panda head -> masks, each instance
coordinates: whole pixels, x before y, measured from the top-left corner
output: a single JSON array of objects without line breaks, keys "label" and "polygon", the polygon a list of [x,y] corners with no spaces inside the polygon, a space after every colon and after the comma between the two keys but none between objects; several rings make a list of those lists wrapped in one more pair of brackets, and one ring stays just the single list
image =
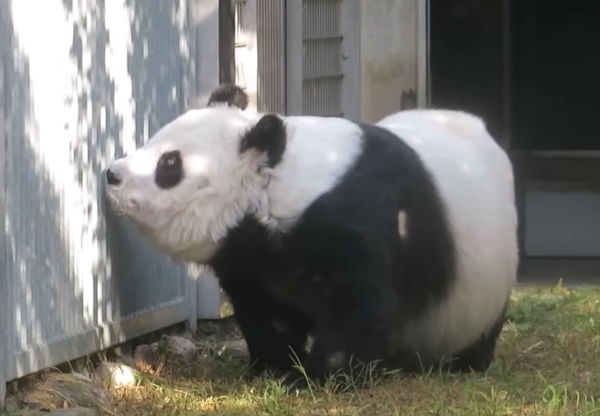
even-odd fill
[{"label": "panda head", "polygon": [[247,214],[262,215],[268,211],[266,189],[272,169],[282,156],[286,142],[286,132],[283,119],[277,115],[246,111],[247,97],[243,90],[236,86],[222,86],[213,92],[206,108],[188,111],[160,129],[145,145],[127,156],[112,162],[105,172],[108,201],[117,212],[130,218],[152,243],[175,259],[206,263],[211,258],[229,229],[233,227]]}]

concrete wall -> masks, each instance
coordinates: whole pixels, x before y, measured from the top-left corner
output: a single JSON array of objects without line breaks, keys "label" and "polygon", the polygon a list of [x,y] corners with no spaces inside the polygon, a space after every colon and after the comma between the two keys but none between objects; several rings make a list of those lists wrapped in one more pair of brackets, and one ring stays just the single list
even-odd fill
[{"label": "concrete wall", "polygon": [[360,0],[361,62],[360,68],[361,78],[361,119],[366,122],[375,122],[387,115],[400,109],[400,96],[403,90],[416,89],[419,81],[417,71],[419,59],[418,37],[419,29],[419,0]]}]

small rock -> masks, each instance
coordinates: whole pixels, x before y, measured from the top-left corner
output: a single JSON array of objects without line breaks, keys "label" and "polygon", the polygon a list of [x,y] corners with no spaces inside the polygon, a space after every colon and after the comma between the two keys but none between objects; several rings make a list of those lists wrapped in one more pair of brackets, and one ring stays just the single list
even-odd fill
[{"label": "small rock", "polygon": [[249,354],[246,342],[242,339],[237,340],[229,340],[224,342],[223,345],[224,349],[232,356],[239,357],[245,357]]},{"label": "small rock", "polygon": [[156,368],[157,362],[155,354],[151,346],[147,345],[140,345],[135,349],[133,358],[135,367],[139,370],[143,372],[148,372]]},{"label": "small rock", "polygon": [[97,367],[96,372],[105,386],[109,388],[120,388],[136,385],[137,375],[135,369],[122,363],[107,362],[103,362]]},{"label": "small rock", "polygon": [[190,360],[193,359],[198,349],[195,343],[188,339],[182,337],[176,336],[168,336],[167,339],[167,347],[170,352],[186,360]]}]

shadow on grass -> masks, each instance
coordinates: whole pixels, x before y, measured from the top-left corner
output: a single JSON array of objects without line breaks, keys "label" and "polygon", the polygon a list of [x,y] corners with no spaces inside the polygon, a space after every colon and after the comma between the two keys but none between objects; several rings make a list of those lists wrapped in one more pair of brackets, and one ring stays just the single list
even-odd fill
[{"label": "shadow on grass", "polygon": [[132,416],[156,414],[160,411],[178,414],[227,415],[454,415],[600,415],[600,378],[596,373],[597,353],[600,349],[600,288],[565,288],[557,286],[552,288],[529,288],[516,290],[505,328],[498,346],[497,357],[487,373],[456,375],[434,373],[412,376],[400,374],[375,380],[364,388],[350,388],[347,392],[336,393],[329,387],[285,396],[277,381],[264,377],[253,380],[244,379],[247,358],[235,356],[220,348],[229,331],[220,333],[218,329],[201,338],[199,357],[191,363],[169,358],[158,377],[142,381],[139,388],[124,392],[118,399],[120,411]]}]

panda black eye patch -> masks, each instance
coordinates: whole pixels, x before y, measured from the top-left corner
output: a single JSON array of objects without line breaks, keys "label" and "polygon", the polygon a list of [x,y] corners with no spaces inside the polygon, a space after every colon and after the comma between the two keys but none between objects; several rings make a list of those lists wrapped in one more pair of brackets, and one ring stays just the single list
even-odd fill
[{"label": "panda black eye patch", "polygon": [[155,182],[157,186],[163,189],[169,189],[178,185],[184,177],[183,165],[180,152],[177,150],[163,153],[157,163],[155,171]]}]

